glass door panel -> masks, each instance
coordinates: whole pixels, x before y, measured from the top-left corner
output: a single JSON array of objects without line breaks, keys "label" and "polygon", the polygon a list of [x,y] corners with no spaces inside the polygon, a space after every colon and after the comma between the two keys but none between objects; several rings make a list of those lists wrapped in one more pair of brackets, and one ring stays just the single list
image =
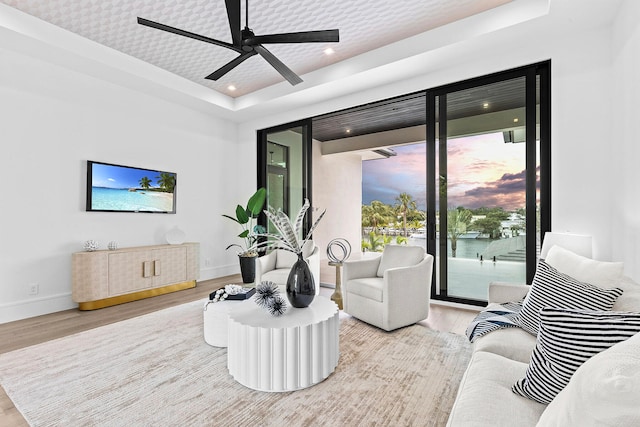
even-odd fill
[{"label": "glass door panel", "polygon": [[[310,150],[310,123],[304,122],[280,126],[259,132],[258,163],[258,186],[267,188],[266,206],[281,210],[291,217],[297,214],[305,198],[309,198]],[[269,233],[274,231],[272,224],[267,224],[264,215],[259,220],[260,224],[267,227]],[[305,221],[309,220],[310,216],[306,215]]]},{"label": "glass door panel", "polygon": [[[283,210],[288,216],[290,212],[289,199],[289,147],[268,141],[267,146],[268,151],[267,164],[267,206],[277,210]],[[276,231],[270,222],[268,225],[268,230],[271,234]]]},{"label": "glass door panel", "polygon": [[527,147],[527,74],[517,77],[478,85],[466,84],[459,90],[444,90],[433,97],[432,106],[435,117],[433,177],[435,181],[435,239],[432,250],[436,258],[436,281],[433,293],[436,298],[468,302],[486,301],[489,282],[496,281],[523,283],[527,282],[527,213],[536,222],[536,212],[527,210],[527,182],[530,178]]}]

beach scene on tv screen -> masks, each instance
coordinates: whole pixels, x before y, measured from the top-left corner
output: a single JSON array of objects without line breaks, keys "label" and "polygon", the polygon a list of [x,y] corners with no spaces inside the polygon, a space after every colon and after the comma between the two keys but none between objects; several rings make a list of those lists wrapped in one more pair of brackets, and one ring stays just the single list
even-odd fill
[{"label": "beach scene on tv screen", "polygon": [[163,172],[112,165],[93,163],[92,168],[91,210],[124,211],[169,212],[174,211],[174,193],[176,181],[176,174]]}]

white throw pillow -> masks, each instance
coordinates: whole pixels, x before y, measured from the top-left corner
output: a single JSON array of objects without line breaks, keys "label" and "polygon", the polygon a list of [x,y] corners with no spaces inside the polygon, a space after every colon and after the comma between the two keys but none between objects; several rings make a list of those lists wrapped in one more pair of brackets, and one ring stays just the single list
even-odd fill
[{"label": "white throw pillow", "polygon": [[608,426],[625,427],[640,426],[640,410],[638,405],[640,393],[640,332],[630,338],[611,347],[587,360],[574,374],[569,383],[546,408],[539,420],[537,427],[557,427],[570,426],[593,427]]},{"label": "white throw pillow", "polygon": [[385,271],[392,268],[407,267],[416,265],[424,259],[425,249],[419,246],[397,245],[386,245],[383,251],[377,273],[377,277],[383,277]]},{"label": "white throw pillow", "polygon": [[621,279],[623,275],[624,265],[622,262],[608,262],[598,261],[578,255],[560,246],[556,245],[549,250],[545,261],[559,271],[572,277],[582,282],[586,282],[600,287],[609,288],[614,287]]},{"label": "white throw pillow", "polygon": [[291,268],[298,258],[296,254],[292,252],[280,249],[277,249],[276,264],[276,269]]},{"label": "white throw pillow", "polygon": [[625,292],[616,301],[612,309],[615,311],[627,311],[640,312],[640,285],[629,277],[623,276],[617,286]]},{"label": "white throw pillow", "polygon": [[[291,268],[298,258],[296,254],[292,252],[279,249],[277,253],[276,262],[276,269],[287,268]],[[311,255],[315,247],[315,246],[312,240],[306,242],[302,249],[302,255],[305,260]]]}]

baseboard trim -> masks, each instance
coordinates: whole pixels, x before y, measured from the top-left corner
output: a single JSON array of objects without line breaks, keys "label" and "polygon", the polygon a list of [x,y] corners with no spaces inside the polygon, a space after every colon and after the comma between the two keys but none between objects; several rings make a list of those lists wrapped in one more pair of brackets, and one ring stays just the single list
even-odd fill
[{"label": "baseboard trim", "polygon": [[204,268],[200,269],[200,276],[199,281],[215,279],[222,277],[231,276],[231,275],[240,274],[239,264],[235,264],[209,268]]},{"label": "baseboard trim", "polygon": [[55,312],[77,308],[78,304],[73,302],[71,292],[23,300],[10,303],[0,304],[0,324],[48,314]]},{"label": "baseboard trim", "polygon": [[[53,313],[56,312],[78,308],[78,304],[73,301],[71,292],[60,293],[60,294],[31,298],[13,302],[0,304],[0,324],[6,323]],[[237,263],[218,267],[201,269],[199,281],[214,279],[234,275],[240,273],[239,266]]]}]

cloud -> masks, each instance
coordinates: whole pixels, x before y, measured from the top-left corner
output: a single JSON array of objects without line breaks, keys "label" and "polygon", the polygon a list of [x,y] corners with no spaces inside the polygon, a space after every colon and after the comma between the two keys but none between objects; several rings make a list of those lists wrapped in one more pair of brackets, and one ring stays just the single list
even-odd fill
[{"label": "cloud", "polygon": [[[501,133],[449,140],[447,146],[448,202],[449,206],[463,206],[468,208],[491,207],[500,206],[507,210],[525,207],[526,176],[525,169],[525,153],[522,146],[504,145]],[[426,209],[426,143],[393,147],[398,155],[387,159],[365,161],[362,166],[363,176],[363,204],[368,204],[374,199],[393,206],[396,196],[403,192],[410,193],[418,203],[418,208]]]},{"label": "cloud", "polygon": [[426,208],[426,143],[394,147],[398,155],[385,159],[363,161],[362,166],[363,176],[363,204],[369,204],[374,200],[378,200],[386,204],[393,205],[397,196],[404,192],[411,194],[418,203],[419,208]]},{"label": "cloud", "polygon": [[116,182],[116,180],[112,178],[108,178],[107,180],[112,182]]},{"label": "cloud", "polygon": [[[500,179],[465,191],[459,195],[451,196],[449,200],[451,206],[462,206],[473,209],[481,207],[502,207],[506,210],[513,210],[524,207],[526,203],[526,169],[516,173],[504,173]],[[537,170],[537,186],[539,189],[539,167]]]}]

